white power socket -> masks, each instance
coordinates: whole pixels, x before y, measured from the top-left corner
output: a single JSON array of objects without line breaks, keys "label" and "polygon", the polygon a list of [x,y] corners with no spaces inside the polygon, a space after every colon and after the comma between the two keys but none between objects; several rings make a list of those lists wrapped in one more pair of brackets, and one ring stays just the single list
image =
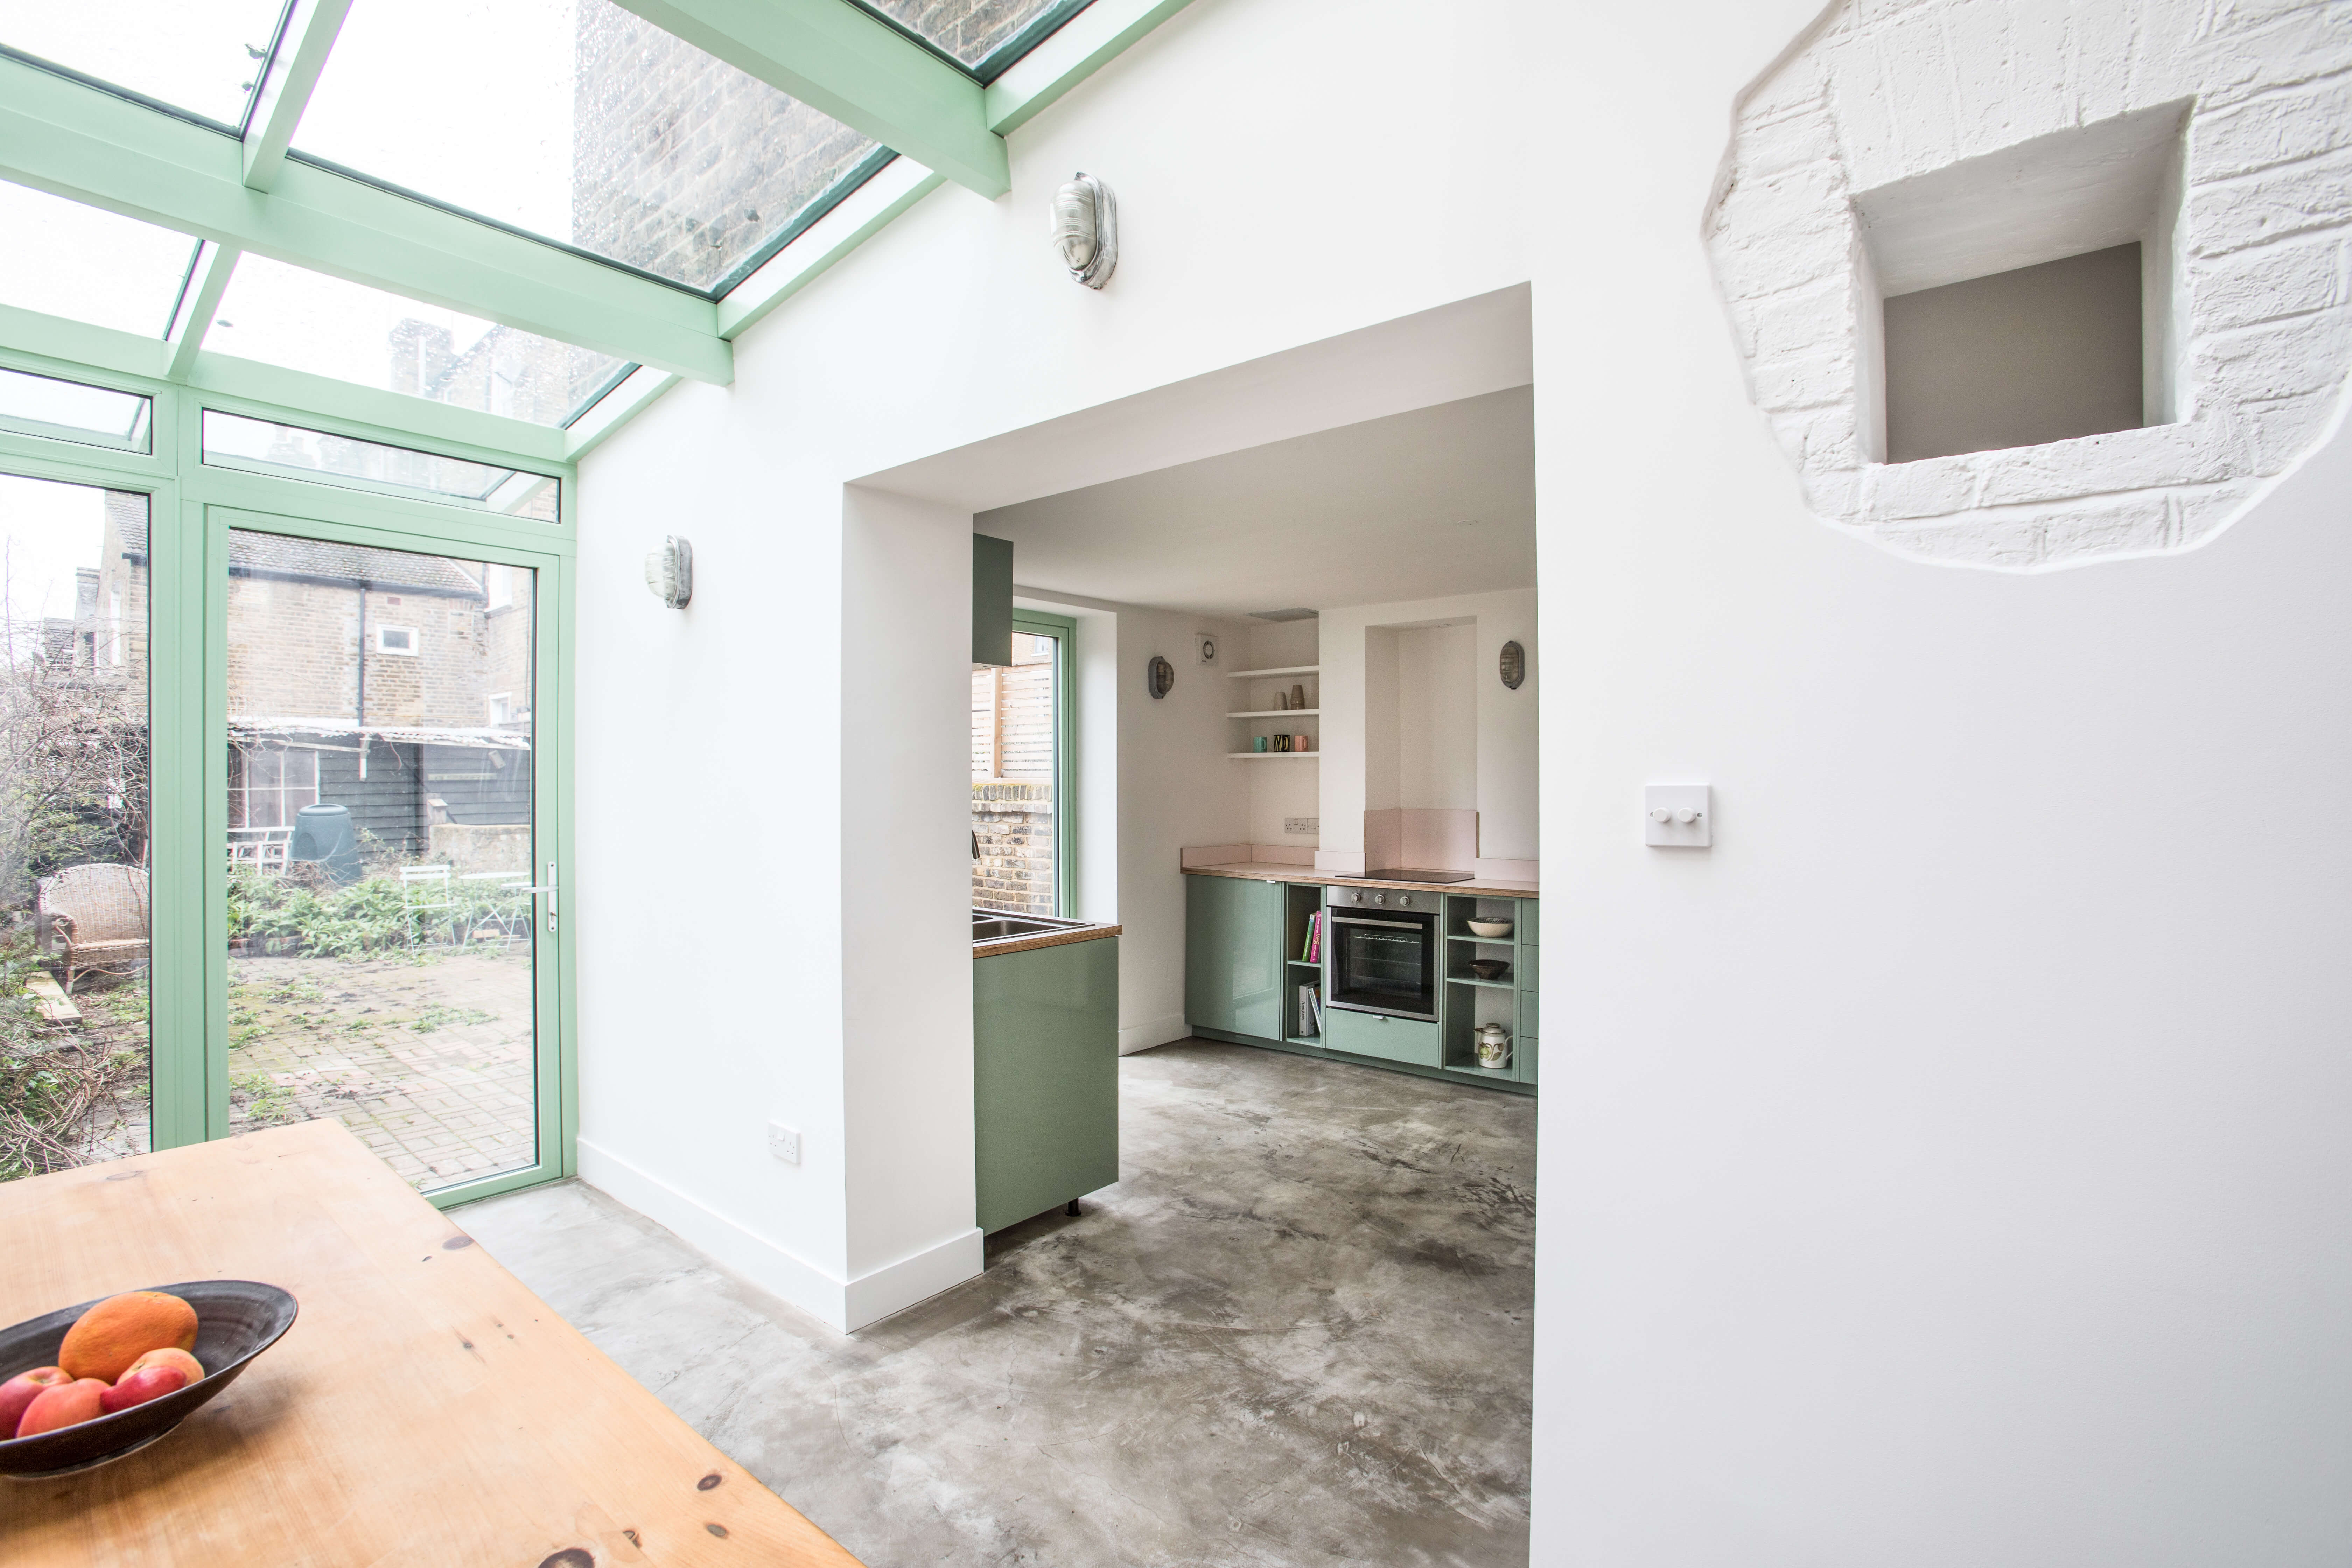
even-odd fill
[{"label": "white power socket", "polygon": [[768,1128],[768,1143],[771,1153],[782,1163],[796,1165],[801,1162],[801,1132],[780,1122],[772,1121]]},{"label": "white power socket", "polygon": [[1319,817],[1289,816],[1285,818],[1285,835],[1301,836],[1306,835],[1319,835]]}]

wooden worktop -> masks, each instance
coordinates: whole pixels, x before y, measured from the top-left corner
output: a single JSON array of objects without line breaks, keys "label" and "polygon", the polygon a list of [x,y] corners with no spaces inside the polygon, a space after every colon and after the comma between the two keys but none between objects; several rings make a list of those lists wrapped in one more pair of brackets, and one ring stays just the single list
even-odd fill
[{"label": "wooden worktop", "polygon": [[1204,866],[1185,866],[1184,874],[1239,878],[1312,885],[1402,889],[1436,893],[1474,894],[1531,899],[1539,897],[1538,883],[1477,879],[1464,882],[1438,883],[1370,879],[1339,876],[1297,864],[1272,862],[1243,862]]},{"label": "wooden worktop", "polygon": [[1121,935],[1122,927],[1116,924],[1097,924],[1027,935],[1006,937],[972,944],[974,958],[992,957]]},{"label": "wooden worktop", "polygon": [[0,1480],[0,1557],[13,1567],[431,1564],[459,1568],[601,1568],[607,1564],[782,1564],[795,1568],[857,1568],[851,1555],[668,1411],[332,1120],[320,1121],[0,1184],[0,1322],[14,1322],[78,1301],[182,1279],[243,1278],[279,1284],[299,1299],[299,1321],[230,1387],[155,1446],[95,1470],[40,1483]]}]

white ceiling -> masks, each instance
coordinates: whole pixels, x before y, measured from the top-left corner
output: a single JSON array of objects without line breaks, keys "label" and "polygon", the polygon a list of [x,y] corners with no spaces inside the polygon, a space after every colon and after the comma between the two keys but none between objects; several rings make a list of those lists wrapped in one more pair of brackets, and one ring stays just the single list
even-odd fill
[{"label": "white ceiling", "polygon": [[1325,608],[1534,585],[1535,560],[1532,387],[1519,386],[1232,452],[976,514],[973,530],[1015,542],[1015,580],[1025,588],[1222,616],[1293,606]]}]

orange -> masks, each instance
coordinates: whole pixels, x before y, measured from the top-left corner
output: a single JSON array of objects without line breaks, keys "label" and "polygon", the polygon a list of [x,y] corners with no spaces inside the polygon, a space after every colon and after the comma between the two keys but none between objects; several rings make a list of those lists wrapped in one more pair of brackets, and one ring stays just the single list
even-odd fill
[{"label": "orange", "polygon": [[168,1348],[192,1352],[198,1330],[195,1311],[185,1300],[165,1292],[140,1290],[112,1297],[89,1308],[65,1334],[58,1363],[71,1378],[96,1378],[110,1384],[146,1352]]}]

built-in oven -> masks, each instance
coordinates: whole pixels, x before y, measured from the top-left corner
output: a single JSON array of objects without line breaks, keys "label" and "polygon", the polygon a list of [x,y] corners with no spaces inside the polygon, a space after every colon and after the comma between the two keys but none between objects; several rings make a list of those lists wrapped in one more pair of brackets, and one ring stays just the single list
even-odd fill
[{"label": "built-in oven", "polygon": [[1329,929],[1325,956],[1325,1002],[1327,1006],[1433,1022],[1437,1016],[1438,942],[1437,896],[1390,890],[1333,888],[1327,912]]}]

